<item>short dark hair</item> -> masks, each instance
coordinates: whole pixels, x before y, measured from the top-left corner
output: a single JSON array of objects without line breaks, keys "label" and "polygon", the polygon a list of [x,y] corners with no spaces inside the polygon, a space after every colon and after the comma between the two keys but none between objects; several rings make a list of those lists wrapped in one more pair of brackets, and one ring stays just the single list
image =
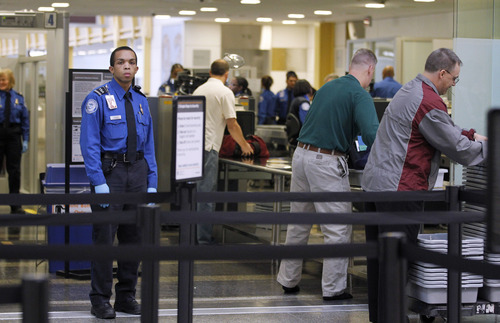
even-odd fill
[{"label": "short dark hair", "polygon": [[445,70],[449,71],[454,69],[457,63],[460,67],[462,65],[462,61],[460,59],[452,50],[445,48],[440,48],[433,51],[428,57],[425,64],[425,71],[432,73],[436,72],[440,70]]},{"label": "short dark hair", "polygon": [[266,75],[261,78],[261,83],[262,87],[266,89],[266,90],[270,90],[271,87],[273,83],[273,80],[271,76],[267,75]]},{"label": "short dark hair", "polygon": [[229,66],[228,62],[223,59],[216,59],[211,65],[210,69],[210,73],[217,76],[222,76],[227,72],[229,71]]},{"label": "short dark hair", "polygon": [[371,65],[375,66],[377,63],[377,59],[375,54],[370,49],[362,48],[356,51],[353,56],[351,60],[351,65]]},{"label": "short dark hair", "polygon": [[110,57],[110,66],[114,66],[115,60],[115,53],[119,51],[125,50],[129,50],[133,52],[135,56],[136,62],[137,60],[137,55],[133,49],[128,46],[122,46],[113,50]]},{"label": "short dark hair", "polygon": [[288,71],[286,75],[286,77],[287,81],[290,77],[293,77],[298,78],[297,74],[293,71]]},{"label": "short dark hair", "polygon": [[307,94],[311,94],[312,90],[312,87],[308,81],[304,79],[301,79],[297,81],[293,89],[293,93],[294,97],[297,97],[302,96]]}]

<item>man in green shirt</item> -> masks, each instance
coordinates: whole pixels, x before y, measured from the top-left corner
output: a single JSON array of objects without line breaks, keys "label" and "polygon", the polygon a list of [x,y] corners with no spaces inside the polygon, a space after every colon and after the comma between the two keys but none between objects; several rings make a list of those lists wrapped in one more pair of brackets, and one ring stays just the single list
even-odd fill
[{"label": "man in green shirt", "polygon": [[[369,146],[373,144],[379,124],[372,98],[365,89],[372,80],[377,59],[374,53],[367,49],[360,49],[354,55],[349,66],[349,74],[327,83],[317,91],[300,132],[297,148],[294,153],[292,164],[292,173],[291,192],[350,192],[349,174],[346,154],[357,135],[361,134],[363,141]],[[348,258],[329,258],[323,261],[322,289],[323,299],[328,301],[353,298],[346,290]],[[277,280],[282,286],[286,293],[296,293],[300,290],[298,284],[301,278],[302,259],[282,259]],[[350,202],[291,202],[291,212],[305,212],[344,213],[351,212],[352,207]],[[326,244],[347,243],[351,242],[352,225],[322,224],[321,228]],[[307,244],[311,228],[309,224],[289,224],[285,245],[303,245]]]}]

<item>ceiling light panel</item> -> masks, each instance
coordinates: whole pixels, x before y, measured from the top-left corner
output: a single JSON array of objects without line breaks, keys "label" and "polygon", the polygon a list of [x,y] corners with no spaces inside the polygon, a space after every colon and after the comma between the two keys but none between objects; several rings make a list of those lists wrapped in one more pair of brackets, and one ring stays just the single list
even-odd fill
[{"label": "ceiling light panel", "polygon": [[301,19],[305,18],[305,15],[303,14],[288,14],[288,18],[295,19]]},{"label": "ceiling light panel", "polygon": [[314,13],[316,15],[332,15],[332,11],[328,10],[315,10]]},{"label": "ceiling light panel", "polygon": [[203,12],[217,12],[218,10],[217,8],[213,7],[204,7],[200,8],[200,11]]}]

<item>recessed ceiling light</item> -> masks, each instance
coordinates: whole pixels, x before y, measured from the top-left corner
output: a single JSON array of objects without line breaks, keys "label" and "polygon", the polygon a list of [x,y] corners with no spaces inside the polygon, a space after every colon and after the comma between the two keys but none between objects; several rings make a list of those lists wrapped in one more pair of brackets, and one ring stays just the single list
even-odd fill
[{"label": "recessed ceiling light", "polygon": [[196,12],[192,10],[181,10],[180,12],[179,10],[179,15],[196,15]]},{"label": "recessed ceiling light", "polygon": [[414,0],[414,2],[433,2],[436,0]]},{"label": "recessed ceiling light", "polygon": [[285,24],[290,25],[298,23],[294,20],[284,20],[283,19],[282,24]]},{"label": "recessed ceiling light", "polygon": [[381,3],[369,3],[365,4],[365,7],[368,8],[384,8],[385,6],[385,4]]},{"label": "recessed ceiling light", "polygon": [[51,7],[38,7],[38,11],[46,12],[50,12],[55,11],[55,8]]},{"label": "recessed ceiling light", "polygon": [[332,11],[328,10],[315,10],[314,13],[316,15],[332,15]]},{"label": "recessed ceiling light", "polygon": [[215,22],[224,23],[230,22],[230,18],[215,18]]},{"label": "recessed ceiling light", "polygon": [[157,19],[161,19],[159,20],[164,19],[169,19],[172,17],[169,15],[155,15],[154,18]]},{"label": "recessed ceiling light", "polygon": [[259,0],[241,0],[240,3],[243,4],[259,4],[262,2]]},{"label": "recessed ceiling light", "polygon": [[301,19],[305,17],[305,15],[303,14],[288,14],[288,18],[297,19]]},{"label": "recessed ceiling light", "polygon": [[55,2],[54,4],[53,2],[51,6],[55,8],[66,8],[70,6],[70,4],[68,3]]},{"label": "recessed ceiling light", "polygon": [[256,21],[261,22],[272,22],[272,18],[266,17],[258,17],[256,20]]},{"label": "recessed ceiling light", "polygon": [[204,7],[200,8],[200,11],[205,12],[214,12],[218,11],[218,8],[212,7]]}]

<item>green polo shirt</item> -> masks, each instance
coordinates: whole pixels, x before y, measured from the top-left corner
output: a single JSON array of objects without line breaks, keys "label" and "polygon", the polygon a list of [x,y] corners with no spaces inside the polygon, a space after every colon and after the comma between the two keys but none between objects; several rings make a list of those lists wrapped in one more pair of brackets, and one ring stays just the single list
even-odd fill
[{"label": "green polo shirt", "polygon": [[313,100],[299,135],[298,141],[306,144],[310,144],[320,148],[335,150],[341,152],[348,152],[350,146],[353,142],[357,135],[361,135],[364,143],[370,147],[374,141],[379,124],[372,97],[360,84],[358,80],[352,75],[347,75],[329,82],[322,86],[316,93]]}]

